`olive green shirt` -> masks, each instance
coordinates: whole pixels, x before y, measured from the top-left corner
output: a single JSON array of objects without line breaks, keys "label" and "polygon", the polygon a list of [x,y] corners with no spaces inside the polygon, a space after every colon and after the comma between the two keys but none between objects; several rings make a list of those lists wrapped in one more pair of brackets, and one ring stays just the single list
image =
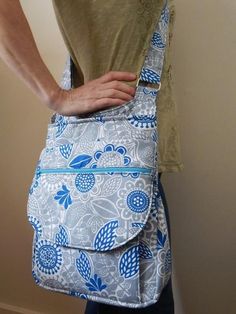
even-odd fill
[{"label": "olive green shirt", "polygon": [[[101,76],[110,71],[126,71],[136,73],[138,79],[148,49],[153,31],[160,16],[161,10],[164,4],[165,0],[70,0],[53,0],[53,5],[59,27],[68,50],[76,67],[77,77],[74,84],[78,86]],[[162,85],[157,100],[159,124],[158,125],[159,137],[158,168],[159,172],[174,172],[181,171],[183,167],[181,156],[179,132],[176,103],[173,96],[172,87],[170,55],[171,42],[174,20],[174,4],[169,0],[170,16],[170,25],[161,81]],[[136,86],[136,81],[126,83],[132,86]]]}]

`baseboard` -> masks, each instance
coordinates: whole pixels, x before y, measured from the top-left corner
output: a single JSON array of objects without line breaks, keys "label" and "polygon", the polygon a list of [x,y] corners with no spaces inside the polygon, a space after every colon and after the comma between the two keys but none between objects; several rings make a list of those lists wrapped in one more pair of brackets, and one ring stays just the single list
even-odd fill
[{"label": "baseboard", "polygon": [[5,314],[18,314],[16,313],[25,314],[42,314],[42,313],[35,311],[29,310],[29,309],[16,306],[10,304],[2,303],[0,301],[0,314],[3,312]]}]

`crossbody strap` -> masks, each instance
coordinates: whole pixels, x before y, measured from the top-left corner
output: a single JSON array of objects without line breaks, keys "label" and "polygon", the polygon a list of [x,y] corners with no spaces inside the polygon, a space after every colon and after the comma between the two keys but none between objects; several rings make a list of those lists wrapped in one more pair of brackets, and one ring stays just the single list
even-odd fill
[{"label": "crossbody strap", "polygon": [[155,88],[157,84],[157,89],[160,90],[161,86],[161,76],[164,62],[165,50],[167,42],[168,31],[169,25],[169,12],[168,1],[166,0],[162,10],[161,14],[154,31],[151,40],[149,48],[143,64],[139,78],[137,82],[136,86],[143,85],[147,85]]}]

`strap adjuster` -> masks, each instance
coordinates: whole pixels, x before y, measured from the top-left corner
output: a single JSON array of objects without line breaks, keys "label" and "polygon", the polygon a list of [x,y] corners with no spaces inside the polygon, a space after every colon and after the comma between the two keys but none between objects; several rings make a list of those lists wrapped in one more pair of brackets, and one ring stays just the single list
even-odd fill
[{"label": "strap adjuster", "polygon": [[136,87],[141,86],[155,88],[158,92],[161,88],[161,82],[157,83],[153,83],[141,80],[140,77],[139,77],[136,84]]}]

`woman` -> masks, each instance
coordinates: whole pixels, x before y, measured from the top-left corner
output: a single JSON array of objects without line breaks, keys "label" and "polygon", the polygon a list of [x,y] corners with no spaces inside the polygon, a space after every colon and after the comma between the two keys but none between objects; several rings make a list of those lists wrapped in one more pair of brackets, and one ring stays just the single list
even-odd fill
[{"label": "woman", "polygon": [[[8,65],[42,101],[47,107],[60,114],[70,116],[78,114],[83,114],[107,108],[112,105],[120,105],[132,99],[135,93],[135,86],[143,59],[148,47],[153,28],[164,1],[108,1],[70,1],[54,0],[53,3],[58,22],[64,39],[75,65],[74,88],[70,90],[64,90],[56,82],[41,58],[19,1],[0,2],[0,18],[1,34],[0,55]],[[160,181],[161,173],[178,171],[182,170],[182,164],[180,160],[179,143],[174,103],[171,97],[170,80],[170,66],[166,57],[164,68],[161,91],[158,104],[160,113],[159,122],[160,149],[159,154],[159,179],[160,189],[168,220],[168,228],[170,233],[168,210],[163,189]],[[134,311],[142,313],[174,313],[174,305],[171,284],[170,280],[157,303],[149,308]],[[86,313],[106,313],[106,311],[123,313],[129,313],[130,309],[119,308],[92,302],[87,303]],[[15,30],[16,25],[18,30],[17,36]]]}]

